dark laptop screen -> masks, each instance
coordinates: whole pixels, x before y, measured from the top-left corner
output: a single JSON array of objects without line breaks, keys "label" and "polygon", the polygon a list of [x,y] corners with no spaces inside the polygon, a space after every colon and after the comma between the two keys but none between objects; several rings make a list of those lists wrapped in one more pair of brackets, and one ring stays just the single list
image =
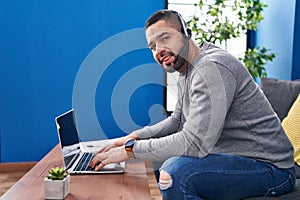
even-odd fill
[{"label": "dark laptop screen", "polygon": [[68,169],[74,162],[78,156],[80,151],[80,147],[78,134],[76,124],[75,113],[74,109],[73,109],[69,111],[56,118],[57,129],[58,131],[60,143],[64,160],[65,167]]},{"label": "dark laptop screen", "polygon": [[71,110],[66,113],[58,117],[56,121],[58,126],[58,130],[61,144],[61,146],[64,150],[64,147],[71,146],[75,144],[79,144],[78,132],[77,131],[75,115],[74,110]]}]

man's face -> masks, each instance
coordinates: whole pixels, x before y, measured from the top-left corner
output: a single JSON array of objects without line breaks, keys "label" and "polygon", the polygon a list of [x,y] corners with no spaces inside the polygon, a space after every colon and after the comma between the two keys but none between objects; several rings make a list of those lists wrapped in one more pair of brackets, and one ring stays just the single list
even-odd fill
[{"label": "man's face", "polygon": [[161,65],[167,72],[174,72],[176,68],[179,69],[185,62],[185,58],[183,58],[181,54],[177,59],[176,57],[179,53],[182,54],[182,50],[184,46],[183,41],[183,35],[174,28],[168,25],[164,20],[160,20],[152,25],[146,29],[146,37],[148,45],[152,52],[153,56],[157,63]]}]

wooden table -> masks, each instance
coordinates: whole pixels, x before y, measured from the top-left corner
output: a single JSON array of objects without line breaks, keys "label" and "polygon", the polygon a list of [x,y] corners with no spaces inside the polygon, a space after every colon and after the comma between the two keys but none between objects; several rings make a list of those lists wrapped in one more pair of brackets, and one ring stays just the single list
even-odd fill
[{"label": "wooden table", "polygon": [[[125,173],[121,174],[82,175],[71,175],[70,194],[64,199],[69,200],[83,200],[87,199],[92,200],[115,200],[119,199],[130,200],[147,200],[151,199],[150,191],[148,183],[148,179],[144,161],[132,160],[126,163],[126,168]],[[40,200],[44,199],[44,186],[43,181],[50,168],[56,166],[62,166],[62,156],[58,145],[57,145],[23,177],[1,197],[1,200]]]}]

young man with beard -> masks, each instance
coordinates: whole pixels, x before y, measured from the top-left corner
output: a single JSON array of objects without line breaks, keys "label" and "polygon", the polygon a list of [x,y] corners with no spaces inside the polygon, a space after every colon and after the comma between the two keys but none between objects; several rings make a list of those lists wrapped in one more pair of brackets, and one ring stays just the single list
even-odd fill
[{"label": "young man with beard", "polygon": [[234,200],[257,196],[277,196],[291,191],[295,183],[295,176],[293,154],[293,149],[277,117],[266,98],[253,80],[246,68],[235,58],[225,51],[205,41],[200,47],[190,38],[191,34],[182,18],[178,13],[168,10],[160,10],[152,15],[147,21],[145,26],[147,41],[155,60],[168,72],[179,71],[178,98],[175,110],[170,117],[152,126],[145,127],[117,140],[99,151],[90,165],[97,170],[110,163],[123,161],[132,158],[156,161],[165,161],[160,169],[159,186],[163,199],[177,200],[192,199],[199,199]]}]

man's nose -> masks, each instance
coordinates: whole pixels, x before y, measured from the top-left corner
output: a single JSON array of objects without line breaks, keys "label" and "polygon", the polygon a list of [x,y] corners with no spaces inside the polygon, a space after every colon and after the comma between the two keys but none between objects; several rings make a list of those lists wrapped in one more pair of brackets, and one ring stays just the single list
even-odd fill
[{"label": "man's nose", "polygon": [[165,49],[163,47],[159,46],[157,46],[155,54],[157,55],[155,56],[159,58],[161,55],[161,54]]}]

